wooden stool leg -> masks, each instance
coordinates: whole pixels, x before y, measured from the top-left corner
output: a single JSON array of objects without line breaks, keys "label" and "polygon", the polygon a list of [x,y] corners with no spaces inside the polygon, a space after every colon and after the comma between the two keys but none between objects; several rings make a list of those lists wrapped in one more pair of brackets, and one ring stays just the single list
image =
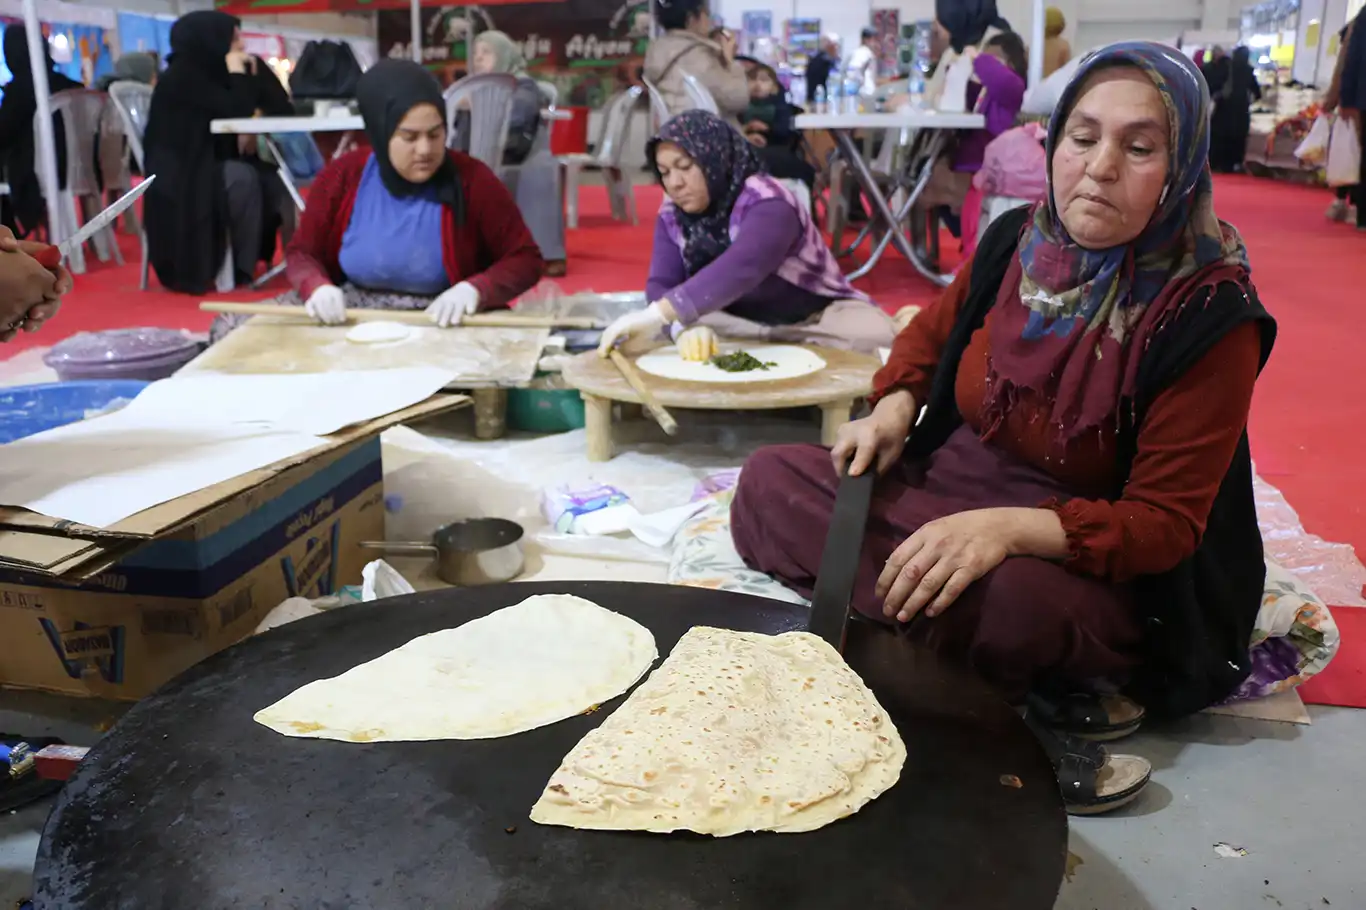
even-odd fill
[{"label": "wooden stool leg", "polygon": [[507,390],[498,388],[480,388],[472,391],[475,419],[475,438],[486,440],[502,438],[506,431]]},{"label": "wooden stool leg", "polygon": [[581,395],[585,405],[585,424],[588,460],[592,462],[602,462],[610,460],[613,456],[612,421],[612,401],[608,399],[586,394]]},{"label": "wooden stool leg", "polygon": [[850,417],[854,403],[854,399],[841,399],[834,401],[828,402],[820,406],[822,418],[821,439],[821,445],[832,446],[836,441],[838,432],[841,427],[850,421]]}]

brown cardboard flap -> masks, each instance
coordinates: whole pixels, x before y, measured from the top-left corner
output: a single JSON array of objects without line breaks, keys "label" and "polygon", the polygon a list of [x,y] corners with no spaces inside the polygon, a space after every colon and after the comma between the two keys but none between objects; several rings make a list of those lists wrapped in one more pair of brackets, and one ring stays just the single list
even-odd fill
[{"label": "brown cardboard flap", "polygon": [[331,451],[378,434],[390,427],[464,407],[472,401],[468,396],[440,393],[418,404],[328,436],[326,443],[292,458],[286,459],[148,509],[127,518],[108,528],[92,528],[23,509],[0,508],[0,562],[49,571],[58,564],[75,565],[72,560],[79,555],[79,564],[95,558],[92,551],[117,546],[120,542],[149,539],[192,521],[202,513],[243,492],[266,482],[281,472]]}]

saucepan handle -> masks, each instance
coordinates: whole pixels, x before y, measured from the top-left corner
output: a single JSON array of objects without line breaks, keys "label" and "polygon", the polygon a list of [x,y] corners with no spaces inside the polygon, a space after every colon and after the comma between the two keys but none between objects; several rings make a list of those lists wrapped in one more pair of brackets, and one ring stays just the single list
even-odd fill
[{"label": "saucepan handle", "polygon": [[365,541],[360,543],[361,548],[365,549],[380,550],[395,555],[434,556],[438,554],[437,548],[432,544],[414,541],[397,542],[377,541]]}]

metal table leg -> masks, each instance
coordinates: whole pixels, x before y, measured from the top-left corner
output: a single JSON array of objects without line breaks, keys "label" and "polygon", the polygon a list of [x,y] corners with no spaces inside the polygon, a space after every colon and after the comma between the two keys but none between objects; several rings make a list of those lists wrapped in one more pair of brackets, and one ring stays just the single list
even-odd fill
[{"label": "metal table leg", "polygon": [[876,265],[889,243],[894,243],[903,256],[923,275],[940,286],[948,286],[953,276],[942,274],[926,262],[900,228],[901,221],[908,215],[923,192],[932,174],[934,162],[944,145],[944,132],[936,129],[928,139],[925,161],[915,185],[898,212],[893,213],[865,160],[857,154],[857,147],[848,131],[831,130],[832,136],[848,158],[848,162],[865,193],[873,204],[875,210],[870,216],[881,219],[887,227],[887,231],[874,247],[865,263],[847,276],[851,281],[864,276]]}]

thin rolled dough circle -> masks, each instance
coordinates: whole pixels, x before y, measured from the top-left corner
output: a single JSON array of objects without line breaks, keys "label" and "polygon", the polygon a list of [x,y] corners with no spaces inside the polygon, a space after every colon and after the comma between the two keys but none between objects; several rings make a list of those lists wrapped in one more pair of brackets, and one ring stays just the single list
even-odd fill
[{"label": "thin rolled dough circle", "polygon": [[662,378],[681,381],[709,383],[752,383],[792,379],[818,372],[826,366],[824,359],[806,348],[787,345],[762,345],[722,344],[721,353],[744,351],[762,362],[775,364],[765,370],[758,369],[744,372],[727,372],[709,362],[684,361],[674,346],[654,350],[638,358],[636,364],[641,371]]},{"label": "thin rolled dough circle", "polygon": [[285,736],[359,742],[485,739],[515,734],[574,716],[621,694],[643,676],[658,656],[653,635],[638,622],[570,594],[538,595],[457,627],[424,635],[335,677],[310,682],[255,715],[253,720]]},{"label": "thin rolled dough circle", "polygon": [[413,327],[405,324],[391,321],[370,321],[359,323],[348,331],[346,335],[346,340],[353,343],[364,344],[393,343],[406,340],[414,334]]}]

